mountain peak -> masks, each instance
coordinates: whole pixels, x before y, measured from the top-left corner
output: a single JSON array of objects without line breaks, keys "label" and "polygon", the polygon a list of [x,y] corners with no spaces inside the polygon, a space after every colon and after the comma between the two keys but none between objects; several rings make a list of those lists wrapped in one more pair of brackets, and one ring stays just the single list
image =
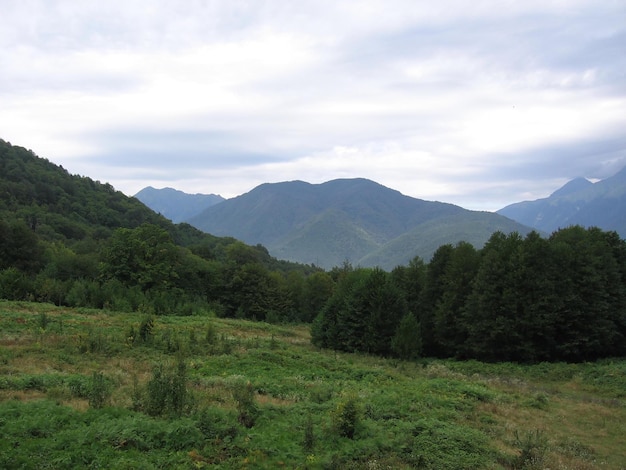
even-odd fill
[{"label": "mountain peak", "polygon": [[551,194],[550,198],[566,196],[570,195],[585,189],[593,185],[594,184],[585,178],[579,177],[570,181],[560,188]]},{"label": "mountain peak", "polygon": [[518,222],[546,232],[551,232],[572,225],[580,225],[586,227],[598,227],[604,230],[614,230],[622,237],[626,236],[626,167],[615,174],[596,183],[591,182],[584,178],[577,178],[570,181],[547,198],[511,204],[496,212]]}]

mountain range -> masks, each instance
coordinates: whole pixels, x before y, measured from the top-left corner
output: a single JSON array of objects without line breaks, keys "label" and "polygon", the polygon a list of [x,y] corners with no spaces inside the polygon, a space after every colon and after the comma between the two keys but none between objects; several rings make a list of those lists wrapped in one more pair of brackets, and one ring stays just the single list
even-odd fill
[{"label": "mountain range", "polygon": [[171,188],[156,189],[148,185],[134,196],[151,209],[169,219],[175,223],[180,223],[201,212],[205,209],[213,205],[226,200],[219,195],[211,194],[188,194],[178,190]]},{"label": "mountain range", "polygon": [[275,258],[316,265],[328,269],[346,261],[359,266],[378,266],[387,269],[406,264],[416,255],[428,261],[437,248],[444,244],[467,241],[479,249],[496,230],[506,233],[516,231],[523,235],[534,229],[545,235],[570,225],[597,226],[605,230],[616,230],[622,238],[626,236],[626,168],[613,176],[595,183],[583,178],[575,178],[546,198],[509,205],[494,213],[468,210],[451,204],[416,199],[367,179],[339,179],[317,184],[295,181],[263,184],[240,196],[227,200],[211,194],[205,199],[168,188],[161,190],[147,187],[136,196],[152,209],[165,215],[177,213],[178,219],[213,235],[234,237],[249,244],[263,244]]},{"label": "mountain range", "polygon": [[622,238],[626,237],[626,167],[614,175],[595,183],[583,178],[577,178],[572,180],[546,198],[516,203],[500,209],[497,213],[539,230],[550,233],[561,228],[573,225],[580,225],[586,227],[596,226],[604,230],[615,230]]},{"label": "mountain range", "polygon": [[428,261],[439,246],[464,240],[481,247],[494,231],[527,233],[531,229],[495,213],[470,211],[451,204],[416,199],[367,179],[339,179],[320,184],[312,184],[301,181],[263,184],[244,194],[208,207],[198,214],[185,220],[194,227],[217,236],[230,236],[249,244],[263,244],[273,257],[319,266],[328,269],[346,262],[362,266],[380,266],[386,270],[407,263],[417,255]]}]

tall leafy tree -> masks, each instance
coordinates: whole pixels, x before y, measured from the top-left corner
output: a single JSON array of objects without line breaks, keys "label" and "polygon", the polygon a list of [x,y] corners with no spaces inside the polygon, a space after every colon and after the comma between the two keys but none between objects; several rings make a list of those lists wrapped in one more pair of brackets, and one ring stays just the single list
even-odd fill
[{"label": "tall leafy tree", "polygon": [[393,269],[391,273],[392,282],[401,289],[406,300],[408,310],[418,317],[423,308],[423,298],[426,281],[427,266],[418,255],[411,260],[407,266],[399,266]]},{"label": "tall leafy tree", "polygon": [[598,229],[594,228],[586,230],[578,225],[554,233],[550,239],[557,256],[559,270],[561,275],[557,280],[557,289],[560,294],[561,302],[556,310],[559,320],[556,332],[557,354],[559,358],[569,360],[590,360],[624,351],[623,323],[625,298],[622,274],[623,268],[614,254],[622,251],[611,243],[611,238]]},{"label": "tall leafy tree", "polygon": [[465,347],[468,356],[489,360],[510,360],[512,351],[516,349],[520,341],[520,332],[517,326],[519,304],[516,289],[516,278],[518,277],[517,254],[521,247],[522,238],[516,232],[508,235],[497,231],[491,237],[482,250],[482,258],[475,280],[472,294],[468,301],[466,312],[468,335]]},{"label": "tall leafy tree", "polygon": [[394,336],[401,319],[407,312],[407,305],[402,291],[393,283],[389,274],[379,268],[375,268],[369,274],[364,283],[360,299],[354,299],[361,304],[361,308],[364,312],[367,325],[367,331],[364,339],[365,351],[383,355],[391,355],[391,341]]},{"label": "tall leafy tree", "polygon": [[407,312],[402,318],[399,323],[391,343],[391,347],[394,353],[399,357],[404,360],[414,359],[420,356],[422,349],[420,326],[415,316],[411,312]]},{"label": "tall leafy tree", "polygon": [[311,322],[319,314],[326,303],[333,293],[335,287],[335,283],[329,274],[321,270],[310,275],[306,279],[304,289],[302,310],[300,319],[305,322]]},{"label": "tall leafy tree", "polygon": [[4,220],[0,220],[0,269],[4,269],[12,267],[28,273],[35,273],[42,267],[44,262],[43,255],[44,251],[43,247],[34,231],[30,229],[21,221],[15,221],[7,224]]},{"label": "tall leafy tree", "polygon": [[447,288],[445,277],[446,270],[452,256],[454,248],[451,244],[446,244],[441,246],[436,250],[427,267],[425,283],[422,296],[422,308],[417,314],[421,327],[423,351],[425,355],[436,356],[445,356],[445,353],[437,339],[435,329],[435,306],[441,301]]},{"label": "tall leafy tree", "polygon": [[435,302],[433,322],[435,337],[440,349],[448,356],[460,356],[464,354],[464,345],[467,339],[470,320],[466,314],[466,301],[472,291],[474,279],[479,265],[479,254],[473,246],[466,242],[460,242],[451,252],[441,279],[444,294]]},{"label": "tall leafy tree", "polygon": [[178,276],[176,269],[179,253],[170,236],[166,231],[154,225],[145,224],[135,229],[120,228],[115,231],[109,241],[104,253],[103,274],[107,277],[114,278],[130,286],[139,286],[144,291],[155,288],[161,290],[170,288]]}]

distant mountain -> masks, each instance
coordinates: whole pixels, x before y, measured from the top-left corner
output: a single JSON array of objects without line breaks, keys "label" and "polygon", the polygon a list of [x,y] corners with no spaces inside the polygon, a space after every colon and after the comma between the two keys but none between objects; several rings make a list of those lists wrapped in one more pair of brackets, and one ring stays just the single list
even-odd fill
[{"label": "distant mountain", "polygon": [[622,238],[626,237],[626,167],[615,175],[595,183],[589,181],[583,178],[577,178],[569,182],[546,198],[512,204],[501,209],[497,213],[503,215],[523,224],[549,233],[562,228],[573,225],[580,225],[586,227],[596,226],[604,230],[615,230]]},{"label": "distant mountain", "polygon": [[367,179],[339,179],[320,184],[295,181],[260,185],[247,193],[208,208],[198,215],[187,220],[191,225],[214,235],[235,237],[249,244],[262,244],[277,258],[313,264],[327,269],[339,265],[346,259],[356,266],[379,266],[387,270],[405,263],[417,255],[428,261],[439,245],[465,240],[479,247],[496,231],[527,233],[530,229],[505,217],[492,213],[469,211],[455,205],[412,198]]},{"label": "distant mountain", "polygon": [[207,208],[226,200],[219,195],[211,194],[188,194],[181,191],[170,188],[156,189],[150,186],[138,192],[134,197],[138,199],[144,204],[156,212],[161,214],[175,223],[179,223],[188,219],[200,213]]}]

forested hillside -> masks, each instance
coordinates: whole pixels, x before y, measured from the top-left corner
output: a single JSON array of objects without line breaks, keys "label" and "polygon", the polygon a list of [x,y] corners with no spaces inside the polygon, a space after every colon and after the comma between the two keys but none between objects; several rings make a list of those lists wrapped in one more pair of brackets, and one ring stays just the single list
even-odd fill
[{"label": "forested hillside", "polygon": [[[313,312],[295,302],[304,302],[304,292],[315,290],[314,297],[324,291],[307,285],[317,283],[316,277],[308,279],[314,268],[276,260],[261,246],[248,246],[232,238],[213,237],[185,224],[176,225],[149,209],[136,199],[127,197],[107,183],[103,184],[88,177],[77,176],[21,147],[0,140],[0,298],[49,302],[59,305],[90,307],[161,314],[167,313],[184,314],[213,311],[226,315],[264,319],[271,316],[281,319],[302,320],[313,318]],[[312,309],[317,304],[306,302]],[[301,319],[296,315],[309,315]]]}]

